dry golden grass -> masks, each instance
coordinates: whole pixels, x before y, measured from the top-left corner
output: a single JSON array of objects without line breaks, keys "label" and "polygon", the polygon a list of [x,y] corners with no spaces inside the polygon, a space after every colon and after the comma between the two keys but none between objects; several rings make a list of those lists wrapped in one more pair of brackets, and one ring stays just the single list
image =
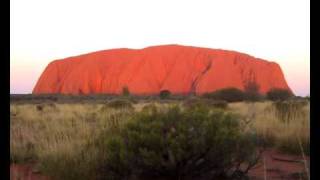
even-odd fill
[{"label": "dry golden grass", "polygon": [[[106,131],[116,124],[121,126],[121,122],[116,121],[125,121],[130,112],[124,109],[122,110],[117,110],[110,108],[101,109],[103,105],[99,104],[55,104],[53,107],[47,104],[43,105],[28,104],[26,105],[11,105],[10,108],[11,115],[10,128],[10,150],[11,162],[28,162],[33,161],[40,162],[40,168],[45,171],[49,171],[53,168],[55,172],[60,170],[56,167],[67,168],[63,165],[63,160],[75,158],[83,147],[95,139],[99,135],[101,131]],[[91,161],[94,157],[93,150],[82,156],[86,156],[86,160]],[[66,175],[65,178],[73,178]]]},{"label": "dry golden grass", "polygon": [[309,103],[301,108],[298,112],[292,109],[286,110],[288,111],[284,113],[289,113],[289,111],[294,111],[300,116],[291,116],[288,122],[284,122],[277,116],[275,107],[272,102],[258,102],[254,103],[233,103],[229,105],[231,111],[236,112],[244,116],[249,121],[251,120],[252,127],[256,130],[256,132],[264,141],[268,145],[274,145],[281,150],[292,153],[301,154],[299,146],[299,140],[301,141],[305,152],[309,155],[310,133],[310,105]]}]

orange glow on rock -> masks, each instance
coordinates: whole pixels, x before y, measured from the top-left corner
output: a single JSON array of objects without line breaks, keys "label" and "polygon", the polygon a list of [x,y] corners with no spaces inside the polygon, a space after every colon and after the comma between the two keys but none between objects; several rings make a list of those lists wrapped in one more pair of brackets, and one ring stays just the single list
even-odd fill
[{"label": "orange glow on rock", "polygon": [[46,68],[42,74],[33,90],[33,94],[53,93],[70,94],[93,94],[97,93],[120,94],[123,87],[127,86],[131,94],[142,95],[158,94],[162,90],[168,90],[174,94],[187,94],[193,92],[197,94],[201,94],[217,90],[222,88],[235,87],[243,90],[247,81],[254,80],[260,87],[260,91],[263,95],[272,88],[282,88],[287,89],[292,92],[287,83],[280,67],[277,63],[271,62],[253,57],[249,55],[233,51],[175,45],[164,45],[160,46],[155,46],[142,49],[115,49],[100,51],[53,61]]}]

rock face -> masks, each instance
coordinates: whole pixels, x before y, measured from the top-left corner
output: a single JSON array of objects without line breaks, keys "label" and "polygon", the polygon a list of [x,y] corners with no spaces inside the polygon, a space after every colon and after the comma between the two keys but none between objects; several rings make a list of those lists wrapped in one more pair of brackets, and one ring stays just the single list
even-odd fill
[{"label": "rock face", "polygon": [[144,95],[158,94],[162,90],[168,90],[174,94],[187,94],[192,93],[201,94],[214,91],[222,88],[233,87],[243,90],[248,82],[254,82],[260,86],[259,92],[264,94],[272,88],[283,88],[292,92],[288,86],[280,67],[278,64],[233,51],[186,46],[174,45],[163,45],[161,46],[155,46],[142,49],[115,49],[100,51],[53,61],[46,68],[42,74],[33,90],[33,94],[49,94],[53,93],[72,94],[93,94],[98,93],[117,94],[121,94],[123,87],[127,86],[131,94]]}]

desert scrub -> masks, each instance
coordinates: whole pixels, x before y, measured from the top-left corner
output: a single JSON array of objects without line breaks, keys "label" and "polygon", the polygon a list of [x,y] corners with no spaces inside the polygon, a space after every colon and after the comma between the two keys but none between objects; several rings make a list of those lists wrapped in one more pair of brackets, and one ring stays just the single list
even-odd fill
[{"label": "desert scrub", "polygon": [[288,101],[280,102],[265,101],[267,102],[243,103],[233,103],[229,104],[229,111],[240,114],[243,118],[250,122],[249,124],[256,132],[260,139],[262,144],[267,147],[271,147],[286,153],[301,155],[301,151],[299,145],[299,141],[300,139],[305,154],[309,155],[310,149],[310,103],[307,101],[303,102],[301,101],[292,100]]},{"label": "desert scrub", "polygon": [[130,92],[128,87],[126,86],[125,85],[122,89],[122,96],[126,97],[130,96]]},{"label": "desert scrub", "polygon": [[[25,163],[30,161],[38,163],[38,168],[41,173],[48,175],[54,179],[105,179],[110,178],[106,172],[108,159],[107,152],[117,151],[108,149],[108,141],[116,141],[116,144],[127,147],[123,142],[124,132],[129,129],[127,123],[134,124],[142,118],[137,116],[147,117],[142,123],[134,126],[141,128],[136,131],[128,130],[131,132],[138,132],[142,129],[147,129],[142,139],[138,139],[137,143],[148,142],[144,139],[146,135],[153,139],[153,134],[162,133],[157,130],[153,130],[151,126],[151,120],[161,121],[160,125],[162,129],[170,124],[184,127],[181,121],[192,122],[202,122],[190,119],[191,114],[198,114],[191,117],[203,117],[203,122],[211,122],[207,118],[215,116],[209,114],[228,114],[205,105],[206,112],[200,107],[189,112],[184,106],[176,113],[168,112],[172,103],[159,103],[155,100],[150,103],[139,103],[134,105],[135,112],[125,108],[113,108],[107,107],[106,103],[89,103],[55,104],[43,103],[43,111],[38,111],[35,104],[10,104],[10,154],[11,162]],[[276,113],[275,105],[271,102],[242,103],[229,103],[227,108],[223,111],[240,114],[255,130],[259,138],[269,142],[270,146],[286,152],[291,152],[301,155],[299,148],[298,137],[301,142],[304,153],[309,154],[309,102],[302,106],[303,116],[294,116],[288,122],[280,120]],[[174,136],[173,140],[163,138],[168,142],[163,149],[155,152],[166,152],[168,158],[171,150],[175,156],[179,154],[181,150],[175,150],[176,147],[192,147],[197,148],[184,141],[178,141],[176,146],[170,144],[189,134],[185,129],[182,137]],[[240,154],[248,152],[251,143],[244,145],[239,147],[221,146],[228,151],[237,150]],[[196,124],[195,128],[205,130],[204,124]],[[255,135],[248,134],[249,142],[255,140]],[[129,176],[138,176],[129,169],[127,172]],[[240,122],[238,127],[242,132],[246,132]],[[198,142],[199,150],[207,147]],[[223,138],[230,130],[223,130],[225,134],[216,139]],[[193,134],[190,139],[190,143],[196,141]],[[120,147],[124,155],[129,152]],[[187,149],[182,149],[182,155],[186,154]],[[200,142],[204,140],[204,135],[199,137]],[[182,129],[172,128],[176,133]],[[184,128],[191,127],[188,122]],[[122,171],[122,164],[117,164]],[[112,145],[115,150],[118,145]],[[190,152],[197,154],[194,149]],[[219,127],[226,127],[226,125],[219,125]],[[181,175],[181,180],[186,176]],[[135,142],[134,138],[129,142]],[[156,146],[161,142],[155,142]],[[227,153],[221,153],[222,157]],[[138,153],[140,160],[142,155]],[[141,112],[136,115],[135,111]],[[231,152],[230,156],[235,157]],[[163,159],[167,156],[162,157],[158,159]],[[178,162],[178,158],[173,159]],[[181,164],[176,166],[180,168]],[[118,177],[116,172],[114,176]],[[217,152],[221,151],[220,147]]]},{"label": "desert scrub", "polygon": [[99,146],[88,145],[88,143],[84,143],[80,146],[76,147],[71,143],[71,146],[64,145],[64,147],[60,147],[56,152],[41,153],[39,160],[38,166],[37,168],[43,173],[49,176],[54,179],[65,180],[86,180],[97,179],[98,163],[102,160],[98,155],[99,150]]},{"label": "desert scrub", "polygon": [[131,101],[127,99],[115,99],[117,100],[112,100],[105,105],[110,108],[121,109],[133,109],[133,106]]},{"label": "desert scrub", "polygon": [[[273,103],[272,109],[274,114],[281,122],[282,126],[284,126],[284,130],[288,135],[282,137],[280,141],[276,144],[281,151],[294,154],[301,154],[301,150],[300,148],[299,141],[300,141],[304,151],[304,153],[309,154],[310,152],[310,143],[309,136],[305,134],[309,132],[309,114],[308,109],[305,108],[309,105],[307,101],[279,101]],[[293,130],[291,130],[294,129],[294,133]]]},{"label": "desert scrub", "polygon": [[286,100],[293,96],[291,92],[285,89],[272,89],[268,91],[267,94],[267,98],[270,100],[274,101],[279,100],[281,101]]},{"label": "desert scrub", "polygon": [[194,108],[199,106],[203,106],[211,108],[226,109],[227,109],[228,105],[227,101],[221,100],[217,100],[198,98],[192,98],[188,99],[183,102],[183,106],[186,108]]},{"label": "desert scrub", "polygon": [[242,91],[242,90],[235,88],[224,88],[226,89],[221,89],[216,91],[204,94],[203,97],[216,100],[223,100],[229,102],[233,102],[244,101],[245,99],[245,92]]},{"label": "desert scrub", "polygon": [[166,99],[170,97],[171,96],[171,92],[168,90],[164,90],[160,91],[160,94],[159,95],[161,99]]},{"label": "desert scrub", "polygon": [[[256,107],[250,108],[246,106],[249,110],[255,108],[256,116],[252,122],[255,129],[258,134],[262,139],[266,146],[274,147],[283,152],[297,155],[301,154],[299,143],[300,140],[305,154],[309,155],[310,149],[310,120],[309,103],[300,101],[285,101],[281,102],[274,102],[262,103],[256,104]],[[243,114],[248,114],[248,111]]]},{"label": "desert scrub", "polygon": [[306,113],[303,109],[303,107],[307,105],[309,103],[306,101],[278,101],[273,103],[273,106],[275,114],[280,120],[286,123],[290,123],[290,120],[293,120],[305,117],[305,113]]},{"label": "desert scrub", "polygon": [[105,157],[105,161],[101,168],[103,174],[102,179],[129,179],[133,178],[142,179],[162,178],[169,179],[223,178],[244,177],[248,170],[257,162],[256,145],[255,135],[251,133],[244,133],[240,125],[238,116],[218,110],[213,110],[203,107],[196,107],[185,111],[177,106],[173,106],[162,110],[152,107],[136,114],[130,122],[124,126],[120,133],[104,139],[105,153],[99,157]]},{"label": "desert scrub", "polygon": [[226,101],[220,100],[221,101],[215,100],[217,101],[212,101],[210,102],[210,106],[214,107],[215,108],[226,109],[228,107],[228,103]]},{"label": "desert scrub", "polygon": [[37,104],[26,104],[20,105],[16,104],[10,106],[11,117],[10,122],[10,159],[12,163],[23,163],[36,162],[38,170],[44,174],[48,175],[54,179],[92,179],[96,173],[97,162],[101,159],[97,154],[99,147],[93,143],[103,130],[104,133],[109,132],[111,133],[127,121],[133,112],[130,112],[125,109],[116,109],[110,108],[102,113],[98,110],[104,105],[98,104],[58,104],[52,105],[44,103],[42,111],[37,110]]}]

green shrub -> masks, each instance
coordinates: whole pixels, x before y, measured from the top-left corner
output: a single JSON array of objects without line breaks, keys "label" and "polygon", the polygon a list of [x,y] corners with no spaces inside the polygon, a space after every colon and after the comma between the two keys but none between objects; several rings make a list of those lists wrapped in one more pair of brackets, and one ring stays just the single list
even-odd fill
[{"label": "green shrub", "polygon": [[215,178],[221,179],[226,178],[245,177],[249,169],[257,163],[255,135],[243,132],[237,116],[218,110],[211,111],[207,108],[203,107],[198,107],[184,111],[177,106],[173,106],[165,110],[161,110],[153,108],[137,113],[133,118],[122,130],[118,135],[114,134],[112,137],[105,139],[106,152],[105,150],[106,161],[102,167],[105,179],[152,179],[156,178],[173,179],[191,179],[204,178],[208,179]]},{"label": "green shrub", "polygon": [[234,102],[241,101],[245,100],[245,93],[239,89],[235,88],[226,88],[224,89],[218,90],[214,92],[204,94],[203,96],[210,99],[219,100],[223,100],[229,102]]},{"label": "green shrub", "polygon": [[122,89],[122,95],[126,97],[130,96],[130,92],[128,87],[126,86],[125,85]]},{"label": "green shrub", "polygon": [[271,90],[267,92],[267,98],[270,100],[274,101],[279,100],[281,101],[289,99],[291,96],[292,98],[292,95],[288,90],[284,89],[271,89]]},{"label": "green shrub", "polygon": [[169,90],[162,90],[160,93],[160,98],[162,99],[166,99],[170,97],[171,93]]}]

